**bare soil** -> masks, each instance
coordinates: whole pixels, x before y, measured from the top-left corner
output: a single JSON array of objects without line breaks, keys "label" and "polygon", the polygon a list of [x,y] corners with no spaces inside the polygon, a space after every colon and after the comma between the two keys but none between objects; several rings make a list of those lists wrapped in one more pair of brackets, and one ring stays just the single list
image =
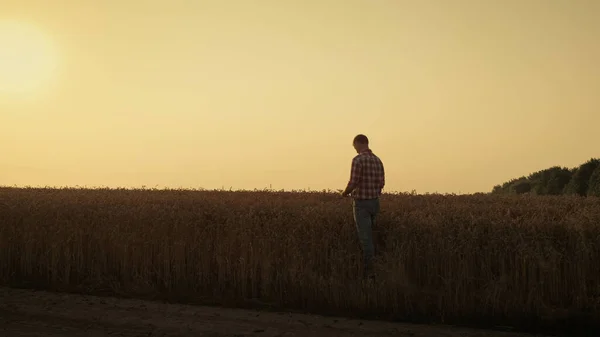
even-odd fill
[{"label": "bare soil", "polygon": [[251,336],[264,337],[287,336],[350,336],[471,337],[481,336],[494,337],[514,337],[533,336],[526,334],[470,329],[445,326],[433,326],[357,320],[282,312],[278,313],[213,307],[171,304],[161,302],[90,296],[6,288],[0,288],[0,336],[8,337],[27,336],[64,337],[129,336],[163,336],[242,337]]}]

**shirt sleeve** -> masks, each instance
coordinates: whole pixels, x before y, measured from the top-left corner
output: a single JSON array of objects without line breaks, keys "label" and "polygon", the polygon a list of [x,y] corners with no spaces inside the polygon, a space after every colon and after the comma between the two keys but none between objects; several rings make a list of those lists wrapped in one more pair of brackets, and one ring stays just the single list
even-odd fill
[{"label": "shirt sleeve", "polygon": [[358,157],[355,157],[352,162],[351,169],[351,174],[350,179],[348,185],[350,187],[357,187],[360,181],[361,174],[362,170],[362,166],[360,162]]}]

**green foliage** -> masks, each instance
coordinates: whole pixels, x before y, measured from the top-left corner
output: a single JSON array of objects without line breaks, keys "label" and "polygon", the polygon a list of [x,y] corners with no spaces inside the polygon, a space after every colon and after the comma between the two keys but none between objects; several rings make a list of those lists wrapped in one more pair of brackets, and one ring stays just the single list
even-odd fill
[{"label": "green foliage", "polygon": [[571,179],[572,173],[568,168],[563,168],[555,165],[554,167],[536,172],[528,176],[528,179],[532,186],[532,192],[538,195],[558,195],[562,194],[564,187],[568,184]]},{"label": "green foliage", "polygon": [[600,168],[600,159],[593,158],[578,167],[573,169],[557,166],[535,172],[527,176],[509,180],[501,185],[494,186],[491,194],[520,194],[529,193],[537,195],[552,195],[571,194],[584,196],[589,195],[596,195],[600,194],[600,173],[596,173]]},{"label": "green foliage", "polygon": [[496,194],[519,194],[526,193],[531,191],[531,185],[528,183],[527,178],[525,176],[515,179],[511,179],[510,181],[506,182],[501,185],[496,185],[491,193]]},{"label": "green foliage", "polygon": [[532,187],[531,183],[526,179],[522,180],[520,180],[512,184],[511,188],[514,193],[517,194],[521,194],[528,193],[531,191]]},{"label": "green foliage", "polygon": [[587,192],[587,196],[593,196],[600,197],[600,164],[594,171],[590,178],[589,183],[589,187]]},{"label": "green foliage", "polygon": [[600,164],[600,160],[592,158],[578,168],[573,175],[569,183],[565,189],[565,194],[574,195],[586,196],[588,194],[588,190],[590,179],[595,170],[597,169]]}]

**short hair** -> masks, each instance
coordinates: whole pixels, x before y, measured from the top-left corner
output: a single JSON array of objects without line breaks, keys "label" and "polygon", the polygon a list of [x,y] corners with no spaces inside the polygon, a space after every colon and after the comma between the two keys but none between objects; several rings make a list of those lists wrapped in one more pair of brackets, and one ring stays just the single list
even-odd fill
[{"label": "short hair", "polygon": [[369,144],[369,140],[368,139],[365,135],[361,134],[358,135],[354,137],[353,143],[356,143],[368,145]]}]

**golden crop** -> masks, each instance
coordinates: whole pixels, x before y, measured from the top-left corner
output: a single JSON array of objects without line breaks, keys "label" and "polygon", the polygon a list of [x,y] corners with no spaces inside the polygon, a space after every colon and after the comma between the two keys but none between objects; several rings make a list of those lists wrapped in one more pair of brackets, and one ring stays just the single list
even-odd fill
[{"label": "golden crop", "polygon": [[50,289],[139,296],[156,296],[193,302],[244,305],[255,302],[316,312],[358,315],[368,313],[391,319],[427,319],[450,322],[480,321],[496,324],[536,323],[575,317],[598,320],[600,304],[600,199],[571,197],[408,195],[383,195],[380,220],[376,227],[377,279],[372,284],[362,280],[359,271],[361,254],[352,217],[350,201],[333,193],[245,192],[170,190],[141,190],[0,188],[0,283],[16,286],[32,286]]}]

